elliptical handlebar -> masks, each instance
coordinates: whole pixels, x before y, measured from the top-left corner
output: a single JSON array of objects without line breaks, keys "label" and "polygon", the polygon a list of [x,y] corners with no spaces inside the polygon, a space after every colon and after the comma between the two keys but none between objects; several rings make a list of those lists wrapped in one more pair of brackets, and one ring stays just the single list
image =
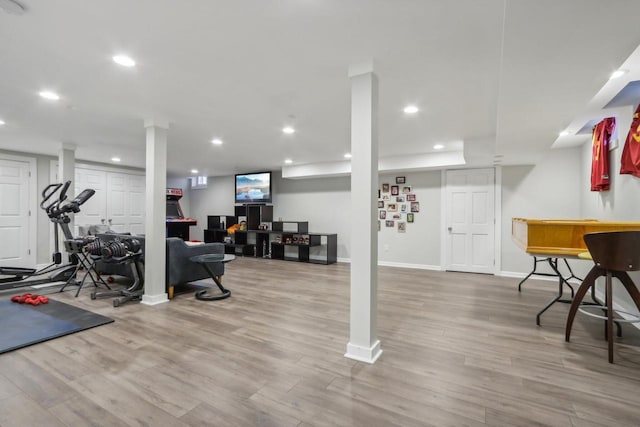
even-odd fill
[{"label": "elliptical handlebar", "polygon": [[[40,206],[47,214],[52,219],[61,217],[70,212],[76,213],[80,212],[80,206],[95,194],[95,190],[91,189],[85,189],[71,201],[63,205],[61,204],[67,200],[67,192],[71,184],[71,180],[69,180],[64,183],[50,184],[42,192],[43,199]],[[45,206],[45,204],[59,189],[60,191],[59,197],[51,203]]]},{"label": "elliptical handlebar", "polygon": [[[63,183],[58,183],[54,184],[51,184],[46,187],[42,192],[42,198],[43,198],[40,204],[40,206],[43,210],[47,211],[48,207],[49,206],[45,207],[45,202],[47,202],[63,185]],[[57,199],[54,203],[58,202]],[[52,204],[48,205],[52,207]]]},{"label": "elliptical handlebar", "polygon": [[59,199],[59,203],[61,203],[67,199],[67,198],[66,194],[71,184],[71,180],[69,180],[65,182],[60,194]]},{"label": "elliptical handlebar", "polygon": [[53,206],[47,212],[50,218],[54,218],[61,217],[70,212],[76,213],[80,212],[80,206],[86,202],[90,198],[95,194],[95,190],[91,189],[85,189],[75,198],[71,201],[61,206],[59,201]]}]

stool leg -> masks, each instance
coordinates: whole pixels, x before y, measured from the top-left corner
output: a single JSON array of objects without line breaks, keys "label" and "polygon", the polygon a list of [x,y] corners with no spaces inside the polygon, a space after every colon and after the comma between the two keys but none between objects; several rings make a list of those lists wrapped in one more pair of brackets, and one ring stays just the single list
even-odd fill
[{"label": "stool leg", "polygon": [[613,272],[614,276],[618,278],[622,283],[634,302],[639,311],[640,309],[640,292],[635,285],[635,284],[628,274],[629,273],[623,272]]},{"label": "stool leg", "polygon": [[565,335],[565,340],[569,342],[573,322],[578,309],[582,300],[591,286],[595,286],[595,280],[600,276],[604,274],[604,270],[598,267],[594,266],[587,275],[583,281],[582,285],[578,289],[571,305],[567,320]]},{"label": "stool leg", "polygon": [[612,293],[612,276],[610,271],[607,271],[606,278],[606,293],[607,315],[607,327],[608,349],[608,359],[609,363],[613,363],[613,343],[614,339],[613,330],[613,324]]}]

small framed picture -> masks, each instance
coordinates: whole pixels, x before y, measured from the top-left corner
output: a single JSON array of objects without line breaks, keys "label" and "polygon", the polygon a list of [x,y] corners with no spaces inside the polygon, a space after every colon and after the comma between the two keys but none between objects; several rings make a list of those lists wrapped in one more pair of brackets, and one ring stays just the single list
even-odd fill
[{"label": "small framed picture", "polygon": [[405,184],[406,182],[406,177],[404,176],[399,176],[397,177],[396,178],[396,184]]},{"label": "small framed picture", "polygon": [[407,223],[413,223],[414,221],[414,214],[412,213],[408,213],[407,216]]},{"label": "small framed picture", "polygon": [[396,203],[387,203],[387,211],[392,212],[394,212],[398,210],[398,207]]},{"label": "small framed picture", "polygon": [[411,202],[410,204],[410,208],[411,212],[416,212],[414,213],[420,212],[420,207],[419,202]]},{"label": "small framed picture", "polygon": [[384,193],[388,193],[389,191],[389,183],[383,183],[382,186],[382,192]]},{"label": "small framed picture", "polygon": [[403,196],[397,196],[396,198],[396,202],[401,203],[405,202],[405,197]]},{"label": "small framed picture", "polygon": [[386,219],[386,212],[385,210],[381,210],[380,212],[379,210],[379,219]]},{"label": "small framed picture", "polygon": [[401,219],[401,214],[397,213],[395,215],[394,213],[392,217],[394,220],[398,220]]},{"label": "small framed picture", "polygon": [[406,231],[406,223],[402,221],[398,221],[398,232],[401,233],[405,233]]},{"label": "small framed picture", "polygon": [[392,196],[396,196],[399,195],[399,186],[395,185],[391,186],[391,194]]},{"label": "small framed picture", "polygon": [[416,195],[414,194],[407,194],[406,197],[406,201],[416,201]]},{"label": "small framed picture", "polygon": [[407,205],[403,203],[403,204],[400,205],[400,211],[403,212],[407,212]]},{"label": "small framed picture", "polygon": [[411,193],[411,186],[403,186],[402,188],[402,192],[403,194],[407,194]]},{"label": "small framed picture", "polygon": [[382,199],[384,202],[385,200],[388,201],[390,200],[390,196],[387,194],[383,194]]},{"label": "small framed picture", "polygon": [[378,205],[376,206],[380,209],[384,209],[384,201],[380,200],[379,202],[378,200]]},{"label": "small framed picture", "polygon": [[392,220],[386,220],[385,223],[386,227],[394,227],[394,221]]}]

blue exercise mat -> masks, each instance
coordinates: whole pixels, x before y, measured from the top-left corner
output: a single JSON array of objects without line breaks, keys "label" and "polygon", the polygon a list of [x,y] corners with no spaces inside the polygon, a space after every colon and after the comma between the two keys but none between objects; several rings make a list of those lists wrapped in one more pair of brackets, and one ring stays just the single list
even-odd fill
[{"label": "blue exercise mat", "polygon": [[4,300],[0,301],[0,354],[83,330],[113,322],[113,319],[76,307],[50,299],[48,304],[43,304],[36,306],[25,304],[20,304]]}]

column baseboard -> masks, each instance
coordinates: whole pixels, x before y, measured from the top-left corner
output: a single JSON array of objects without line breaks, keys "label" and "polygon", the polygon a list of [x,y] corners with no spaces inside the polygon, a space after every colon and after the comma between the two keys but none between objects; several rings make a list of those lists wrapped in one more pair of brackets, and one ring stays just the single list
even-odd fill
[{"label": "column baseboard", "polygon": [[366,347],[360,346],[350,343],[347,344],[347,351],[344,356],[351,359],[371,364],[375,363],[382,353],[382,350],[380,346],[380,341],[376,339],[376,342],[370,347]]},{"label": "column baseboard", "polygon": [[144,294],[142,298],[141,304],[150,305],[150,306],[159,304],[169,302],[168,298],[167,293],[161,293],[163,294],[155,295],[150,295]]}]

